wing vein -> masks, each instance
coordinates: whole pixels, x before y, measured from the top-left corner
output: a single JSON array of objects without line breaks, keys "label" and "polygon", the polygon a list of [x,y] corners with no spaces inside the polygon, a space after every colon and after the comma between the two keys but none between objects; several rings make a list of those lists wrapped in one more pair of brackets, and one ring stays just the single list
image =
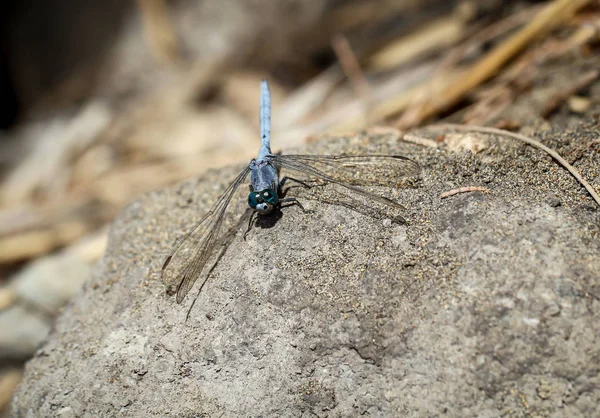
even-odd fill
[{"label": "wing vein", "polygon": [[[177,287],[177,302],[181,303],[198,278],[210,258],[213,254],[228,206],[239,185],[244,181],[250,171],[249,167],[245,167],[238,175],[212,207],[178,244],[167,258],[162,269],[163,279],[167,270],[171,268],[175,277],[181,278]],[[183,250],[188,250],[193,252],[191,261],[187,262],[189,255]]]}]

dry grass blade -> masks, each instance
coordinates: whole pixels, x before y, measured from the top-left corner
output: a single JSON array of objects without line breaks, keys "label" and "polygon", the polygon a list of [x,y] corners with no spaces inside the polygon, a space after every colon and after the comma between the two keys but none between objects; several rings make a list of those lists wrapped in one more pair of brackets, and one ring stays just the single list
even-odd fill
[{"label": "dry grass blade", "polygon": [[72,243],[91,231],[95,225],[90,225],[84,220],[63,221],[64,222],[46,228],[26,231],[0,238],[0,264],[16,262],[42,255],[50,252],[55,249]]},{"label": "dry grass blade", "polygon": [[304,120],[319,106],[324,102],[329,94],[334,90],[335,86],[343,80],[344,74],[339,65],[336,64],[313,79],[291,93],[281,104],[277,113],[278,118],[272,122],[280,127],[279,131],[283,131],[297,125],[305,123]]},{"label": "dry grass blade", "polygon": [[11,368],[0,373],[0,410],[3,410],[9,405],[14,391],[21,380],[23,374],[22,370],[18,369]]},{"label": "dry grass blade", "polygon": [[180,56],[178,42],[168,11],[168,6],[166,0],[137,0],[138,6],[141,12],[143,22],[147,38],[154,56],[157,60],[166,63],[174,63],[180,60]]},{"label": "dry grass blade", "polygon": [[[425,103],[416,115],[411,118],[412,125],[421,123],[430,117],[448,108],[458,102],[468,92],[493,76],[513,57],[525,48],[531,41],[553,29],[570,18],[579,9],[588,4],[591,0],[555,0],[543,10],[526,26],[464,72],[455,82],[451,83],[433,100]],[[400,128],[407,128],[401,124]]]},{"label": "dry grass blade", "polygon": [[360,67],[358,60],[351,47],[347,39],[342,35],[336,35],[332,41],[332,47],[337,57],[344,72],[350,81],[354,90],[358,96],[368,101],[369,93],[369,87],[365,76]]},{"label": "dry grass blade", "polygon": [[464,16],[455,12],[451,16],[438,19],[411,33],[400,38],[386,46],[369,58],[368,65],[370,69],[378,71],[385,71],[399,66],[406,63],[410,63],[414,59],[440,49],[451,46],[463,37],[467,29],[467,19],[471,16]]},{"label": "dry grass blade", "polygon": [[565,160],[555,151],[551,149],[534,139],[523,135],[495,128],[487,127],[470,126],[454,124],[441,124],[428,127],[428,128],[441,130],[452,129],[469,132],[474,132],[498,135],[509,137],[519,140],[537,148],[545,152],[551,156],[571,173],[586,189],[600,207],[600,197],[589,183],[584,179],[576,169]]},{"label": "dry grass blade", "polygon": [[332,41],[332,47],[338,59],[343,70],[350,82],[355,93],[362,102],[366,120],[366,124],[369,124],[370,116],[372,105],[372,97],[368,82],[364,74],[361,69],[360,64],[347,39],[342,35],[336,35]]}]

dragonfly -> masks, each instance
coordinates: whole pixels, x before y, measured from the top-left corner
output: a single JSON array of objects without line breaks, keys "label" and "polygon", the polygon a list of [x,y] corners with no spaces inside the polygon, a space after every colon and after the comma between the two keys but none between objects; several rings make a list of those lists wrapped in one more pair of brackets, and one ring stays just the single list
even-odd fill
[{"label": "dragonfly", "polygon": [[[401,204],[391,199],[368,191],[360,186],[388,186],[397,184],[400,179],[420,175],[420,165],[405,156],[397,155],[284,155],[272,153],[270,145],[271,133],[271,100],[269,87],[266,80],[262,80],[260,92],[260,110],[259,115],[261,144],[257,157],[246,166],[229,185],[221,196],[205,214],[174,248],[162,266],[162,277],[175,277],[177,303],[181,303],[192,288],[199,277],[205,276],[198,292],[199,294],[212,270],[218,262],[219,249],[227,246],[223,224],[228,207],[237,190],[250,175],[250,191],[247,197],[250,215],[249,230],[254,215],[267,216],[286,203],[298,205],[304,212],[302,204],[294,197],[286,197],[282,186],[289,180],[297,182],[306,187],[312,187],[305,182],[291,177],[279,177],[282,170],[298,173],[311,179],[334,184],[373,203],[378,203],[393,209],[405,209]],[[209,264],[216,256],[217,262]],[[354,205],[350,209],[358,209]]]}]

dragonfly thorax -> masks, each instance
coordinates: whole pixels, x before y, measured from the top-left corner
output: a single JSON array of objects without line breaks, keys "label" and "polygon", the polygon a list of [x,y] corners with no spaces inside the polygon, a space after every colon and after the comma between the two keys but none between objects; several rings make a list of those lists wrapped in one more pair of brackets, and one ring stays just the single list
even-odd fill
[{"label": "dragonfly thorax", "polygon": [[251,161],[249,165],[250,173],[251,192],[248,197],[248,202],[249,206],[260,214],[269,214],[279,202],[278,189],[279,191],[279,182],[277,168],[269,161],[271,156],[268,154],[262,158]]},{"label": "dragonfly thorax", "polygon": [[248,198],[248,203],[251,208],[255,210],[261,214],[269,214],[278,203],[279,199],[277,191],[272,189],[265,189],[260,191],[250,191]]}]

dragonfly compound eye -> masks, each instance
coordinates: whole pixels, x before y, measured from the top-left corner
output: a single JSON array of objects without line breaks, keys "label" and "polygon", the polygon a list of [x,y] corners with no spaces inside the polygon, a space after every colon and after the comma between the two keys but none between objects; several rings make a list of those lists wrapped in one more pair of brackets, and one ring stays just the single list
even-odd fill
[{"label": "dragonfly compound eye", "polygon": [[251,192],[248,196],[248,204],[252,209],[256,209],[258,204],[263,202],[263,200],[260,196],[260,192]]},{"label": "dragonfly compound eye", "polygon": [[277,205],[278,201],[279,201],[277,193],[274,190],[270,189],[265,189],[260,192],[260,195],[259,200],[269,204],[273,206]]},{"label": "dragonfly compound eye", "polygon": [[254,209],[260,213],[265,214],[271,212],[273,208],[277,205],[279,200],[278,195],[274,190],[270,189],[266,189],[264,190],[251,192],[248,197],[248,203],[251,208]]}]

